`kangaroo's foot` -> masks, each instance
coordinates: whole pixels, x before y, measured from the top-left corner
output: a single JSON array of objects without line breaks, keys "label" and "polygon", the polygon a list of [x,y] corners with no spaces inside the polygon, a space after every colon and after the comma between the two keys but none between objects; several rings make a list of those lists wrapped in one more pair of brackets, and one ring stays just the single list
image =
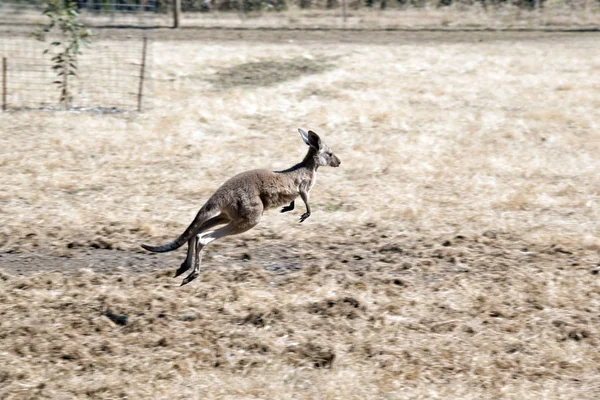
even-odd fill
[{"label": "kangaroo's foot", "polygon": [[176,271],[174,277],[178,277],[179,276],[191,268],[191,266],[186,259]]},{"label": "kangaroo's foot", "polygon": [[182,282],[180,286],[183,286],[189,283],[195,279],[199,276],[199,271],[197,270],[195,270],[185,278]]}]

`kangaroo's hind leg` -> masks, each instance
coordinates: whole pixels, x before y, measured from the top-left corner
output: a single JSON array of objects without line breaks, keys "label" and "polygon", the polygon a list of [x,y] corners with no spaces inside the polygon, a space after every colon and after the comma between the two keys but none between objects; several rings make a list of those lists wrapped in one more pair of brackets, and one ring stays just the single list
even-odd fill
[{"label": "kangaroo's hind leg", "polygon": [[245,210],[243,219],[239,217],[223,227],[198,235],[198,238],[193,270],[183,281],[181,285],[182,286],[190,282],[198,277],[203,248],[214,240],[227,236],[242,233],[249,230],[258,224],[260,220],[263,211],[262,204],[254,210]]},{"label": "kangaroo's hind leg", "polygon": [[193,266],[193,262],[194,254],[197,244],[197,235],[194,235],[188,242],[188,246],[186,259],[176,271],[174,278],[179,276]]},{"label": "kangaroo's hind leg", "polygon": [[[178,277],[193,266],[194,255],[197,250],[198,235],[194,235],[188,242],[188,246],[187,255],[185,260],[177,270],[174,277]],[[228,217],[222,214],[210,219],[201,225],[197,232],[203,232],[214,227],[218,225],[227,223],[229,221]]]}]

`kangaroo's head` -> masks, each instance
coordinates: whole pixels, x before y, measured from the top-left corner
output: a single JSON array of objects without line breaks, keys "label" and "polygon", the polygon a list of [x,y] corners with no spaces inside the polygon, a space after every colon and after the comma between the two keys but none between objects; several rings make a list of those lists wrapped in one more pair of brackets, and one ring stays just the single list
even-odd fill
[{"label": "kangaroo's head", "polygon": [[303,129],[297,129],[304,141],[312,149],[308,151],[310,152],[315,160],[318,166],[327,166],[338,167],[341,162],[337,156],[332,153],[331,149],[327,145],[323,143],[319,136],[314,132],[309,130],[307,134]]}]

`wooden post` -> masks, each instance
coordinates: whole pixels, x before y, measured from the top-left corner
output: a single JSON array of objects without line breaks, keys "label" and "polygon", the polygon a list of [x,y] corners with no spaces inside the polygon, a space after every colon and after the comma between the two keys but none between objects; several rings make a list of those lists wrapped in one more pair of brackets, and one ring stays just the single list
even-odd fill
[{"label": "wooden post", "polygon": [[174,0],[172,1],[173,13],[173,28],[179,28],[180,24],[181,6],[181,0]]},{"label": "wooden post", "polygon": [[343,10],[343,18],[344,24],[347,20],[347,15],[346,0],[342,0]]},{"label": "wooden post", "polygon": [[238,0],[237,2],[238,14],[241,21],[244,21],[245,17],[245,7],[244,0]]},{"label": "wooden post", "polygon": [[144,83],[145,67],[146,63],[147,45],[147,37],[144,37],[143,39],[142,60],[141,65],[140,78],[138,94],[138,112],[142,112],[143,85]]},{"label": "wooden post", "polygon": [[2,61],[2,110],[5,111],[7,110],[7,58],[3,56]]}]

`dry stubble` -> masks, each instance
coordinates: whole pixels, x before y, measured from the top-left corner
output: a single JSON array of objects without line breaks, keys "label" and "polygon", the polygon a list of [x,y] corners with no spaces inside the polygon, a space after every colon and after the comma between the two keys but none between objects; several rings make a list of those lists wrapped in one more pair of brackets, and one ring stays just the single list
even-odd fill
[{"label": "dry stubble", "polygon": [[[210,248],[203,276],[195,286],[177,289],[167,275],[138,276],[121,269],[107,275],[83,271],[74,275],[46,272],[27,277],[4,274],[1,289],[1,396],[9,398],[152,398],[319,398],[527,398],[595,398],[598,394],[600,291],[598,276],[599,225],[599,157],[600,61],[596,37],[564,37],[553,41],[416,44],[402,46],[360,45],[163,42],[154,44],[154,111],[141,115],[102,115],[30,112],[1,114],[0,198],[4,222],[0,235],[3,252],[72,254],[73,248],[101,247],[132,251],[143,241],[163,242],[180,233],[209,194],[230,175],[254,167],[285,168],[300,159],[305,149],[294,130],[299,126],[319,131],[343,162],[340,169],[323,169],[312,195],[313,217],[299,226],[292,215],[268,212],[259,228]],[[300,271],[279,276],[260,267],[282,256],[290,258]],[[261,70],[299,60],[307,66],[302,74],[267,76]],[[248,74],[249,85],[226,72]],[[242,253],[261,256],[242,264]],[[115,316],[127,316],[127,325],[119,325]],[[292,251],[275,247],[296,244]]]}]

